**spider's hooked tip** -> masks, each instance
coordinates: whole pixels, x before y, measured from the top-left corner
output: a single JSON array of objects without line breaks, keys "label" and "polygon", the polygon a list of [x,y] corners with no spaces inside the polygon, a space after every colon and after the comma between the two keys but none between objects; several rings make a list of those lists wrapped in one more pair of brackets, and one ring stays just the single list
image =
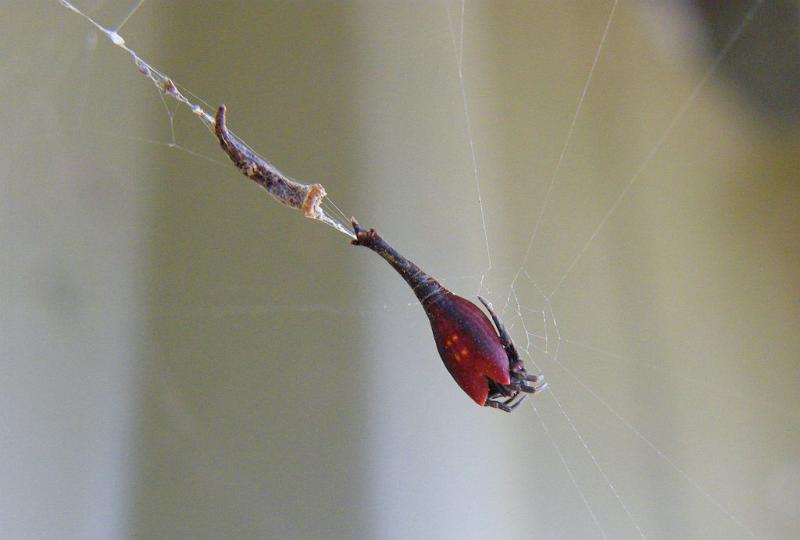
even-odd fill
[{"label": "spider's hooked tip", "polygon": [[215,126],[218,130],[221,129],[225,129],[225,125],[226,107],[224,104],[220,104],[217,110],[215,117]]},{"label": "spider's hooked tip", "polygon": [[366,229],[363,228],[356,219],[355,217],[351,217],[351,222],[353,229],[357,236],[360,233],[366,233]]},{"label": "spider's hooked tip", "polygon": [[360,234],[366,232],[359,224],[355,217],[351,217],[351,222],[354,232],[356,236],[351,242],[352,245],[360,245],[359,238],[358,238]]}]

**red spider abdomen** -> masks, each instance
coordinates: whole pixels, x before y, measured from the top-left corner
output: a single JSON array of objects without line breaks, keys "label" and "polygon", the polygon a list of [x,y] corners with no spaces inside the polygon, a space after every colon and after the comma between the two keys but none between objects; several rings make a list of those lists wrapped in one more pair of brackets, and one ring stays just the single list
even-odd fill
[{"label": "red spider abdomen", "polygon": [[446,291],[424,307],[430,321],[438,351],[447,369],[460,387],[479,405],[485,405],[489,392],[489,379],[504,385],[510,384],[508,355],[488,317],[472,302]]}]

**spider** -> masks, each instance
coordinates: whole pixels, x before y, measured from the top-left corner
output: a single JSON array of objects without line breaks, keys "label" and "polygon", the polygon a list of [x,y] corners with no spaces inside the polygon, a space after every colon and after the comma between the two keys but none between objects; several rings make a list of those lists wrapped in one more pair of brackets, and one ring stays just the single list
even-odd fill
[{"label": "spider", "polygon": [[[430,321],[438,351],[447,369],[458,385],[479,405],[511,412],[530,394],[538,392],[546,387],[542,376],[528,374],[504,326],[486,301],[479,297],[491,316],[494,326],[478,306],[446,289],[438,282],[392,248],[372,229],[366,231],[353,218],[351,222],[355,233],[352,244],[364,246],[381,255],[406,281],[419,299]],[[270,163],[254,153],[229,132],[225,124],[226,107],[220,104],[214,119],[214,130],[221,146],[241,172],[255,181],[282,203],[303,211],[305,216],[332,224],[319,206],[326,192],[320,184],[301,184],[284,175]],[[340,229],[352,236],[350,230]],[[175,87],[170,81],[169,91]]]},{"label": "spider", "polygon": [[451,292],[413,263],[401,255],[382,239],[373,228],[368,231],[360,226],[356,220],[351,219],[356,237],[351,244],[369,248],[387,261],[409,285],[421,303],[429,319],[438,351],[448,371],[463,391],[479,405],[495,408],[510,413],[529,395],[547,388],[542,376],[528,374],[507,331],[488,303],[483,298],[478,297],[490,314],[494,327],[480,308],[473,303]]}]

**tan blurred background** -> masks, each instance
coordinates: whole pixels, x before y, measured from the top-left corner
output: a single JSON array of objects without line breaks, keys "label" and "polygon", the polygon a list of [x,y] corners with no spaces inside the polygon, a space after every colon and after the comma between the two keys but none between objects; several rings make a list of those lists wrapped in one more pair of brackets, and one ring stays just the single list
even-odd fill
[{"label": "tan blurred background", "polygon": [[[611,2],[467,2],[463,18],[463,81],[471,129],[468,128],[458,67],[461,38],[461,2],[146,2],[120,32],[141,55],[213,105],[227,103],[231,128],[289,175],[321,182],[346,213],[378,228],[393,245],[455,291],[471,298],[479,291],[501,309],[532,370],[545,373],[551,389],[511,415],[476,408],[450,380],[435,351],[428,324],[405,284],[375,255],[348,246],[346,237],[326,227],[308,222],[264,196],[227,163],[210,135],[185,109],[175,112],[173,123],[154,89],[127,57],[55,1],[7,2],[1,33],[0,83],[4,95],[0,236],[0,530],[4,538],[795,538],[800,535],[800,141],[791,113],[764,106],[736,76],[749,67],[761,83],[777,70],[791,102],[790,70],[766,69],[783,59],[763,44],[785,43],[791,53],[799,46],[771,28],[787,4],[766,2],[707,84],[687,102],[728,37],[745,18],[747,3],[733,4],[720,20],[687,4],[621,2],[550,196],[546,194],[608,18]],[[104,25],[120,21],[133,2],[78,3]],[[483,227],[469,142],[474,146],[486,226]],[[524,267],[526,249],[544,199],[549,200]]]}]

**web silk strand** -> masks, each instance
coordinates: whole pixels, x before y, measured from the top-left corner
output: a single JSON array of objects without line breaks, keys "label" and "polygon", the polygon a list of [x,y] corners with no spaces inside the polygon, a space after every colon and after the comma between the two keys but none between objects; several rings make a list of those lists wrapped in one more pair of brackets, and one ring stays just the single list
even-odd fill
[{"label": "web silk strand", "polygon": [[651,161],[658,153],[677,125],[683,118],[700,93],[714,74],[763,4],[763,0],[755,0],[746,13],[738,26],[727,41],[667,126],[657,141],[640,164],[626,185],[572,261],[548,296],[553,297],[586,252],[589,247],[621,204],[630,190],[636,183]]},{"label": "web silk strand", "polygon": [[449,9],[445,5],[448,19],[448,26],[453,46],[459,79],[459,85],[467,135],[469,144],[474,179],[482,226],[487,262],[487,267],[482,276],[478,294],[482,292],[486,275],[493,269],[486,214],[483,199],[471,118],[469,111],[467,95],[463,72],[463,56],[465,5],[465,0],[461,1],[460,31],[458,40]]}]

